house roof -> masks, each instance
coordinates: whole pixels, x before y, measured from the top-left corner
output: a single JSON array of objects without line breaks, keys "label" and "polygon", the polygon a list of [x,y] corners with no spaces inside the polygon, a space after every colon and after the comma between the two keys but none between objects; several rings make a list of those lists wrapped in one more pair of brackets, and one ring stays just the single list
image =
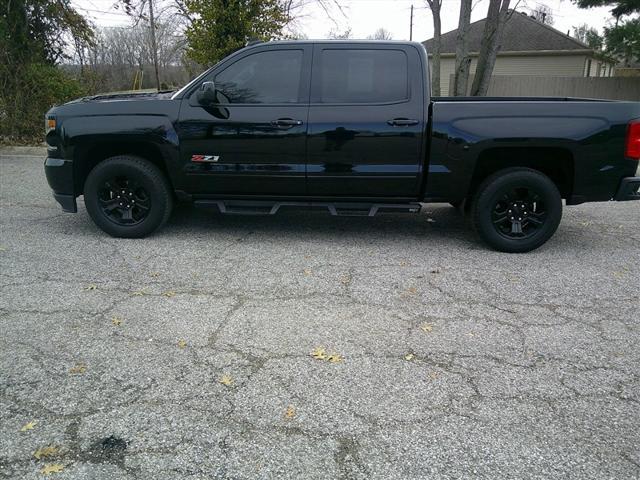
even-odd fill
[{"label": "house roof", "polygon": [[[555,51],[582,50],[592,50],[588,45],[530,17],[526,14],[518,12],[511,12],[512,14],[505,23],[500,52]],[[486,18],[470,24],[469,37],[469,51],[473,53],[479,52],[483,36]],[[457,29],[441,35],[441,54],[455,54]],[[422,42],[429,53],[433,44],[433,38]]]}]

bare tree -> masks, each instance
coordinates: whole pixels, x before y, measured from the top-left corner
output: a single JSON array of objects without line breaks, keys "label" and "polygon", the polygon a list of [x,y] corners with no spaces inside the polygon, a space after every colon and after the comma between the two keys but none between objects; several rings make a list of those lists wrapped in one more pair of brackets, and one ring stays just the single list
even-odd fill
[{"label": "bare tree", "polygon": [[[136,19],[136,26],[138,21],[144,20],[149,22],[149,35],[151,43],[151,50],[153,61],[157,90],[161,90],[158,63],[156,41],[156,26],[154,6],[154,0],[119,0],[122,4],[126,13]],[[117,8],[118,3],[114,4]]]},{"label": "bare tree", "polygon": [[[92,83],[91,91],[101,91],[126,90],[131,89],[136,72],[144,72],[145,88],[157,85],[154,78],[153,49],[147,27],[142,25],[129,27],[115,27],[96,30],[94,46],[76,49],[69,68],[78,68],[73,65],[80,65],[81,73],[86,73],[85,80],[89,79]],[[156,48],[159,66],[163,74],[162,89],[166,86],[183,84],[195,73],[191,65],[187,63],[184,56],[186,43],[181,31],[168,15],[156,21]]]},{"label": "bare tree", "polygon": [[[333,25],[332,32],[338,32],[340,28],[337,18],[346,19],[348,18],[346,11],[348,7],[343,6],[339,0],[281,0],[284,7],[285,14],[288,20],[285,32],[287,38],[301,38],[301,31],[304,27],[299,21],[306,17],[305,10],[309,5],[314,4],[320,7],[324,12],[327,18]],[[176,2],[188,3],[189,0],[172,0]]]},{"label": "bare tree", "polygon": [[349,27],[343,31],[333,29],[327,34],[327,38],[332,39],[341,40],[348,39],[352,38],[352,31],[350,27]]},{"label": "bare tree", "polygon": [[531,9],[531,17],[544,24],[550,25],[554,24],[553,12],[551,8],[544,4],[538,4],[535,8]]},{"label": "bare tree", "polygon": [[381,27],[376,30],[373,34],[368,36],[367,39],[374,40],[392,40],[393,38],[392,33],[389,31]]},{"label": "bare tree", "polygon": [[441,67],[441,13],[442,0],[426,0],[432,14],[434,28],[433,43],[431,54],[432,54],[431,65],[431,76],[432,94],[435,96],[440,96],[441,92]]},{"label": "bare tree", "polygon": [[159,76],[158,63],[158,56],[157,49],[156,34],[155,30],[156,26],[154,16],[154,4],[153,0],[148,0],[149,14],[149,19],[150,27],[149,25],[151,43],[152,47],[152,53],[154,68],[157,90],[160,91],[161,87]]},{"label": "bare tree", "polygon": [[500,45],[505,23],[512,13],[509,9],[510,0],[490,0],[483,36],[483,40],[478,57],[474,80],[471,90],[471,95],[476,96],[482,96],[486,95]]},{"label": "bare tree", "polygon": [[471,58],[469,54],[469,39],[470,21],[472,6],[472,0],[461,0],[460,12],[457,33],[454,79],[454,83],[453,96],[463,96],[467,94],[467,91]]},{"label": "bare tree", "polygon": [[572,36],[595,50],[602,50],[604,43],[604,38],[599,34],[597,29],[583,23],[577,27],[573,27],[573,32]]}]

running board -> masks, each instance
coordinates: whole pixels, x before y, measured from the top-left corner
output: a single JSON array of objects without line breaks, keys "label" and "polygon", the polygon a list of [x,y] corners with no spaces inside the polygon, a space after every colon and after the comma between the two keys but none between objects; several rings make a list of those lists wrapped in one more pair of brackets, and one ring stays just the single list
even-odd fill
[{"label": "running board", "polygon": [[332,216],[361,216],[372,217],[379,213],[389,212],[412,213],[419,213],[422,206],[418,203],[403,203],[399,204],[385,203],[359,203],[343,202],[339,203],[329,202],[302,202],[286,201],[280,202],[241,200],[197,200],[193,203],[199,207],[215,207],[223,214],[250,215],[275,215],[282,207],[305,208],[326,208]]}]

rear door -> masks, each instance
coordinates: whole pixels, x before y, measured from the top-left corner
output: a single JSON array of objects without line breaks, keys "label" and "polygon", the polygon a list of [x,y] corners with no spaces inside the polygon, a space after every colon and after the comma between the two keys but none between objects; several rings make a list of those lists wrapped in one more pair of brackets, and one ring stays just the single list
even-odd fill
[{"label": "rear door", "polygon": [[235,196],[250,195],[305,195],[306,138],[312,46],[308,44],[255,47],[229,58],[201,81],[215,81],[217,99],[213,104],[201,105],[196,101],[196,90],[185,98],[181,107],[178,132],[180,143],[180,153],[183,170],[182,183],[189,193],[197,194]]},{"label": "rear door", "polygon": [[417,195],[422,167],[422,149],[425,127],[424,112],[423,69],[417,49],[409,45],[394,44],[350,43],[321,43],[314,46],[307,152],[307,191],[314,197],[334,196],[343,197],[413,197]]}]

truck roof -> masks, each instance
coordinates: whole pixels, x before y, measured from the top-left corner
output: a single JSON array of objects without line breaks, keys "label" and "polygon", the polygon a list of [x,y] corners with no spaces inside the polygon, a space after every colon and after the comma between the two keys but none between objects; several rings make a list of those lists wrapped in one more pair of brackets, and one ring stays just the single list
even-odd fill
[{"label": "truck roof", "polygon": [[308,44],[325,43],[348,44],[361,44],[365,43],[370,44],[381,44],[404,45],[412,45],[424,48],[423,44],[419,42],[400,40],[382,40],[360,39],[303,39],[299,40],[282,40],[260,41],[251,41],[247,43],[246,47],[249,47],[261,45],[283,45]]}]

